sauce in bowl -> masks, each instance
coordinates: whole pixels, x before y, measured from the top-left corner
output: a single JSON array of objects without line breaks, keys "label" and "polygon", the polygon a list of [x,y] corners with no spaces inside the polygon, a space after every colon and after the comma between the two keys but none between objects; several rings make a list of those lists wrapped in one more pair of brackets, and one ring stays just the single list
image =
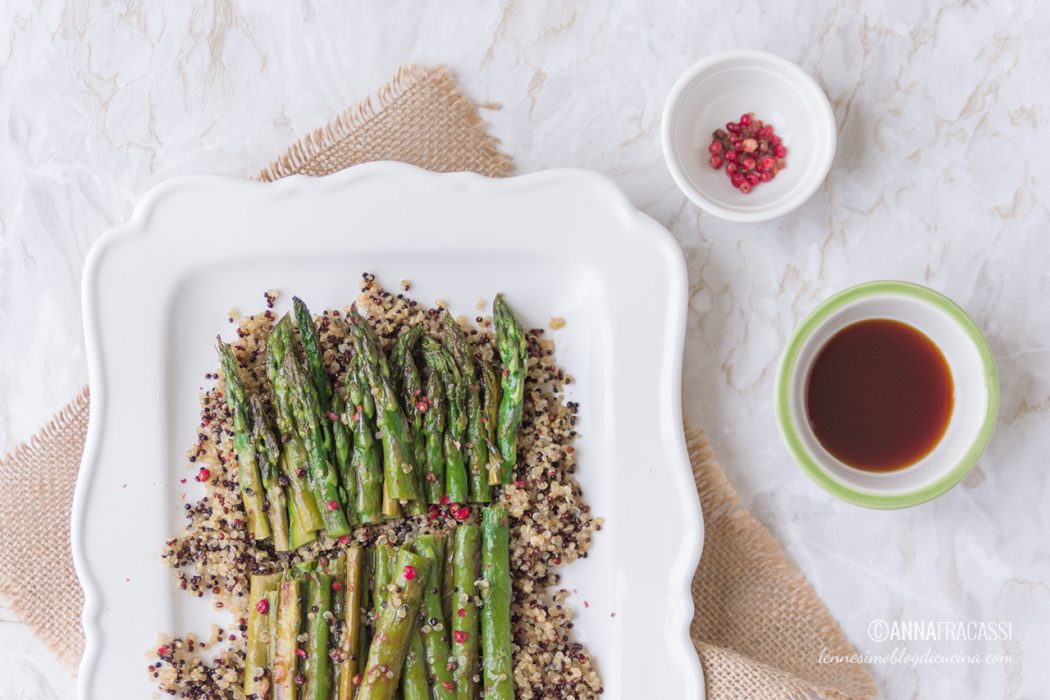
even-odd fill
[{"label": "sauce in bowl", "polygon": [[954,399],[954,384],[948,364],[941,351],[927,336],[908,324],[888,319],[870,319],[851,324],[837,332],[820,350],[812,366],[806,389],[806,412],[811,427],[821,445],[838,460],[857,469],[875,472],[893,471],[915,464],[932,451],[944,435],[951,417]]}]

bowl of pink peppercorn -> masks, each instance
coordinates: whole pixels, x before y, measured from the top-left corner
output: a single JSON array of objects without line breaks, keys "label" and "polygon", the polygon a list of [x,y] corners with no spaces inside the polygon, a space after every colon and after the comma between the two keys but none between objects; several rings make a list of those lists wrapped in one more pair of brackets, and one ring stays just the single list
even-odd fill
[{"label": "bowl of pink peppercorn", "polygon": [[820,187],[831,166],[836,148],[836,123],[830,103],[816,81],[795,64],[770,52],[740,50],[717,53],[698,62],[676,81],[667,100],[662,119],[663,153],[674,181],[684,194],[701,209],[724,219],[741,222],[755,222],[773,219],[799,207]]}]

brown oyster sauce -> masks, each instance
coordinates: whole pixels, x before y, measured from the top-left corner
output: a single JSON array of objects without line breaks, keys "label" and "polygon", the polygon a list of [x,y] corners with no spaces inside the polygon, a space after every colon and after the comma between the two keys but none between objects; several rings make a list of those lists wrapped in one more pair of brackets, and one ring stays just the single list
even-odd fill
[{"label": "brown oyster sauce", "polygon": [[910,325],[890,319],[872,319],[854,323],[837,332],[820,350],[813,364],[806,386],[806,411],[810,426],[822,446],[832,455],[847,465],[866,471],[883,472],[897,470],[914,464],[930,453],[943,437],[951,417],[954,399],[954,386],[949,367],[940,349],[925,335]]}]

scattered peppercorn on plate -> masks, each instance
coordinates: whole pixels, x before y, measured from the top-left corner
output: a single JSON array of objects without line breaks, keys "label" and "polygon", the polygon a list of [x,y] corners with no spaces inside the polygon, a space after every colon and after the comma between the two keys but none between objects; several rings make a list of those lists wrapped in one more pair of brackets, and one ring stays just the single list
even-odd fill
[{"label": "scattered peppercorn on plate", "polygon": [[73,511],[73,558],[85,592],[86,647],[78,680],[79,697],[176,697],[337,699],[376,698],[703,697],[702,673],[688,634],[693,607],[688,585],[700,555],[702,521],[681,433],[680,382],[686,299],[685,262],[669,233],[639,212],[606,179],[567,169],[496,181],[471,174],[434,174],[401,164],[373,162],[324,178],[290,178],[269,185],[211,176],[177,178],[151,189],[127,224],[105,234],[90,252],[83,281],[92,416]]}]

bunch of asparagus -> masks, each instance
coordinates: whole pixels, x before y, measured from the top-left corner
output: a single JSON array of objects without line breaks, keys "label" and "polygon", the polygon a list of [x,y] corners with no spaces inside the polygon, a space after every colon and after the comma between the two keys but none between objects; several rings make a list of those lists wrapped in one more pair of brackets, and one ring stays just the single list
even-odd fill
[{"label": "bunch of asparagus", "polygon": [[255,540],[271,539],[276,551],[290,551],[316,540],[319,531],[332,538],[347,536],[355,525],[426,512],[428,503],[490,503],[493,485],[510,483],[516,461],[517,433],[521,420],[527,364],[526,335],[500,295],[494,301],[494,325],[501,366],[496,367],[476,355],[460,326],[445,309],[442,318],[442,340],[430,335],[419,325],[404,329],[387,356],[371,324],[354,309],[346,316],[347,336],[352,340],[351,358],[341,379],[328,375],[317,325],[305,303],[294,297],[292,314],[281,317],[268,336],[265,360],[270,400],[247,391],[231,345],[218,341],[227,405],[232,417],[239,484],[249,532]]},{"label": "bunch of asparagus", "polygon": [[354,545],[327,561],[298,565],[284,572],[252,576],[243,693],[254,700],[386,700],[399,694],[405,700],[465,700],[476,698],[511,700],[514,696],[510,618],[509,534],[507,509],[492,505],[483,509],[481,525],[464,523],[445,535],[424,535],[397,549],[385,543],[366,548]]}]

